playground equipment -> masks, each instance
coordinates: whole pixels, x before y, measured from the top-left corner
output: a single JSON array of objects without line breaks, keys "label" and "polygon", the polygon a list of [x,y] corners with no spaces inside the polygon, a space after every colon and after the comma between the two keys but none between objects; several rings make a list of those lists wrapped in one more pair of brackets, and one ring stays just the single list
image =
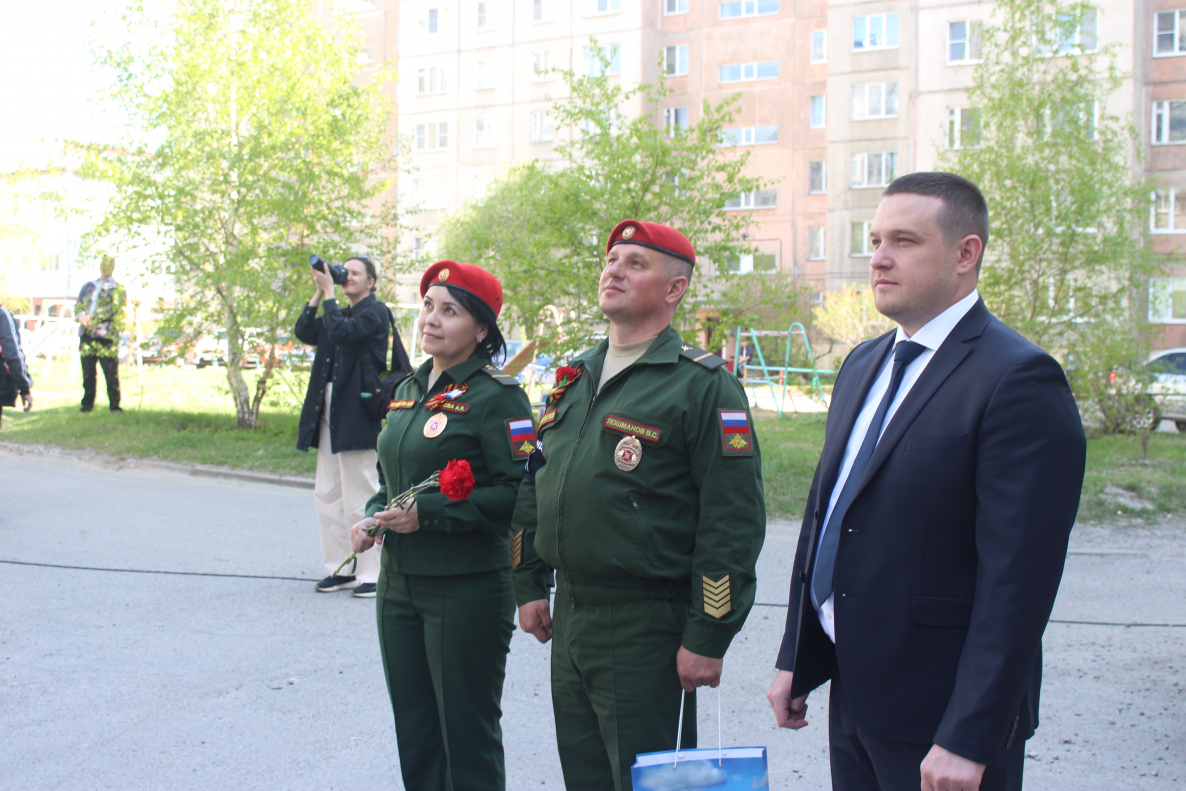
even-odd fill
[{"label": "playground equipment", "polygon": [[[804,325],[799,322],[793,322],[785,333],[778,331],[762,331],[752,328],[737,327],[734,334],[735,342],[734,357],[735,365],[740,356],[742,340],[749,340],[752,348],[750,361],[744,364],[744,377],[740,380],[743,386],[758,386],[765,385],[769,388],[778,416],[782,417],[788,392],[788,374],[811,374],[811,390],[820,401],[827,403],[820,380],[820,376],[836,375],[836,370],[816,368],[814,355]],[[786,337],[786,349],[782,366],[768,365],[758,339],[762,337]],[[808,362],[811,367],[791,367],[791,350],[796,337],[802,338]],[[791,408],[796,411],[793,394],[791,394]],[[776,393],[776,386],[781,389],[781,393]]]}]

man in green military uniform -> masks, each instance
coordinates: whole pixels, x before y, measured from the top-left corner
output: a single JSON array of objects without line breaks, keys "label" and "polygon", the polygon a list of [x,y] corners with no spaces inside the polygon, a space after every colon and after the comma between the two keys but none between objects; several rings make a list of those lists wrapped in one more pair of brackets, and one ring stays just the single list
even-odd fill
[{"label": "man in green military uniform", "polygon": [[[512,552],[520,625],[543,643],[552,638],[552,693],[558,746],[567,789],[631,789],[630,768],[637,754],[674,748],[682,697],[686,692],[682,746],[695,746],[695,688],[719,685],[725,652],[747,616],[755,597],[755,564],[764,538],[765,515],[758,446],[744,391],[720,358],[685,344],[670,323],[688,285],[696,258],[692,245],[675,228],[628,219],[611,232],[597,299],[610,324],[608,339],[562,368],[537,430],[539,442],[519,494],[512,529]],[[549,611],[549,571],[556,570],[556,607]]]}]

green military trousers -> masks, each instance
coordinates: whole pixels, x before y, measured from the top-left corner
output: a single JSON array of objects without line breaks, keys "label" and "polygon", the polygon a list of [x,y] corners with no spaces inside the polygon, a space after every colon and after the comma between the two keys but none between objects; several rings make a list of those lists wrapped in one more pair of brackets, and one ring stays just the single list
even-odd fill
[{"label": "green military trousers", "polygon": [[[595,604],[572,603],[563,581],[557,588],[553,619],[552,694],[558,749],[567,791],[631,791],[631,767],[638,753],[675,749],[679,721],[681,689],[676,667],[676,655],[688,615],[687,602],[648,598]],[[681,748],[690,748],[696,745],[696,709],[694,692],[686,698]]]},{"label": "green military trousers", "polygon": [[446,576],[405,575],[390,570],[385,562],[378,581],[377,618],[382,658],[394,714],[402,777],[406,788],[470,791],[481,789],[505,790],[505,769],[501,724],[501,701],[515,605],[509,570]]}]

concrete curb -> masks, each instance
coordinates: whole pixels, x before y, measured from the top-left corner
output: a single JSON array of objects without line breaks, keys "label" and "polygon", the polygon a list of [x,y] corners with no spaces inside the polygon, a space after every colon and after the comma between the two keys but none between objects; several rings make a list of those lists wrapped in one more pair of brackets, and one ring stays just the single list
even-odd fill
[{"label": "concrete curb", "polygon": [[314,479],[266,473],[257,473],[207,465],[190,465],[128,457],[118,457],[52,446],[28,445],[0,442],[0,449],[22,454],[65,457],[97,464],[154,468],[192,476],[220,478],[309,489],[314,489]]}]

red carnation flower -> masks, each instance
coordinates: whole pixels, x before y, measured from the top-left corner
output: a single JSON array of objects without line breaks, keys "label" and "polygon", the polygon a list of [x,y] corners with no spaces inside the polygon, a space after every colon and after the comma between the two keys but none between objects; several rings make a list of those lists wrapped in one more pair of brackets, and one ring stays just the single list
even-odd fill
[{"label": "red carnation flower", "polygon": [[469,461],[464,460],[451,460],[439,474],[439,486],[442,493],[450,500],[458,501],[468,499],[474,488],[475,481]]},{"label": "red carnation flower", "polygon": [[570,366],[560,366],[556,372],[556,382],[565,384],[569,383],[579,375],[578,369]]}]

